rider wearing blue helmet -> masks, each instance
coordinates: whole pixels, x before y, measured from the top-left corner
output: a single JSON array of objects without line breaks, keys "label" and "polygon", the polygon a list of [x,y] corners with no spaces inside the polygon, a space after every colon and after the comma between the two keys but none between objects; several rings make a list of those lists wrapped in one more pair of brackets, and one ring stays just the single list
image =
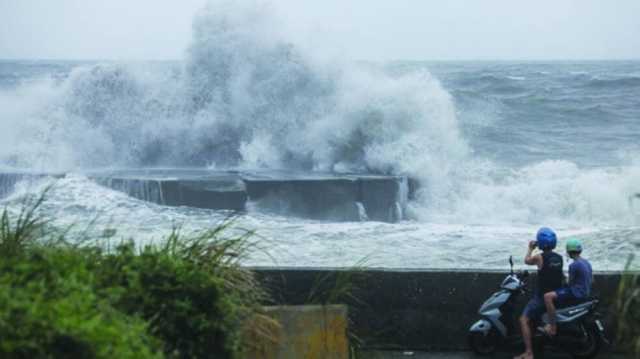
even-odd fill
[{"label": "rider wearing blue helmet", "polygon": [[[532,298],[526,306],[520,319],[522,333],[526,351],[516,359],[533,359],[533,354],[531,334],[531,321],[540,317],[545,311],[545,303],[543,297],[544,294],[562,287],[563,277],[563,260],[562,256],[554,252],[557,242],[557,237],[555,233],[551,228],[543,227],[538,230],[535,241],[530,241],[527,253],[524,259],[525,264],[530,265],[536,265],[538,269],[536,290]],[[542,250],[542,253],[533,254],[536,247]]]}]

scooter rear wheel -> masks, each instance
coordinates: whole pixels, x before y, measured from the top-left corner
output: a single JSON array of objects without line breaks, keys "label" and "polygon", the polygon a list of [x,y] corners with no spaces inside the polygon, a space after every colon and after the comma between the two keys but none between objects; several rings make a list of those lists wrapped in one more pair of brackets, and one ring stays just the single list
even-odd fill
[{"label": "scooter rear wheel", "polygon": [[585,336],[584,345],[571,351],[572,357],[576,359],[590,359],[596,357],[600,350],[602,343],[599,336],[598,329],[594,325],[585,328]]},{"label": "scooter rear wheel", "polygon": [[479,332],[473,332],[469,333],[468,338],[469,346],[473,352],[479,355],[488,355],[493,354],[497,350],[498,344],[498,338],[494,328],[486,334]]}]

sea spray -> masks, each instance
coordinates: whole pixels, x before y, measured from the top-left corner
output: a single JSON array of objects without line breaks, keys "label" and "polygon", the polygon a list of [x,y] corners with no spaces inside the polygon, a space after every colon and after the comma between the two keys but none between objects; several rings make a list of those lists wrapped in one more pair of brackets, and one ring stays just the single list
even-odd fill
[{"label": "sea spray", "polygon": [[[205,166],[214,164],[220,168],[256,167],[332,171],[358,171],[407,174],[417,177],[445,174],[451,163],[464,157],[467,151],[466,144],[459,134],[454,108],[449,94],[425,71],[394,78],[374,68],[348,64],[323,64],[297,49],[277,30],[268,8],[229,3],[204,9],[194,20],[194,38],[183,70],[159,72],[153,80],[122,64],[102,64],[77,67],[63,83],[45,82],[19,89],[27,100],[11,98],[12,94],[2,94],[4,101],[18,100],[10,127],[16,135],[9,143],[28,142],[28,148],[7,146],[0,155],[3,164],[46,169],[81,169],[110,166]],[[40,86],[52,95],[41,96]]]},{"label": "sea spray", "polygon": [[[596,89],[582,83],[593,79],[569,74],[563,65],[549,65],[552,73],[566,71],[560,86],[539,85],[540,75],[496,67],[479,75],[462,71],[464,92],[473,94],[474,101],[492,103],[487,113],[465,113],[458,117],[460,90],[454,100],[424,65],[395,75],[377,66],[319,60],[314,54],[297,47],[279,27],[271,9],[249,1],[215,3],[201,11],[194,21],[194,38],[182,63],[137,65],[112,63],[78,65],[64,78],[43,79],[0,90],[0,166],[45,171],[77,171],[108,167],[191,166],[224,169],[270,169],[378,173],[408,175],[420,184],[406,213],[422,222],[547,225],[596,224],[619,225],[638,224],[638,218],[629,211],[629,197],[640,190],[637,163],[618,167],[582,166],[571,160],[557,160],[568,152],[553,151],[579,145],[581,137],[566,131],[578,127],[590,112],[592,104],[580,102],[583,95],[566,98],[575,92],[589,91],[589,102],[597,100],[601,91],[615,92],[618,103],[608,100],[599,106],[598,117],[590,126],[603,133],[600,144],[609,146],[622,136],[629,136],[633,118],[635,80],[626,80],[622,91],[614,91],[608,86]],[[469,144],[468,123],[491,130],[490,136],[480,131],[492,157],[477,155]],[[629,118],[620,133],[612,126],[597,126],[616,110]],[[508,113],[519,118],[505,122]],[[596,151],[582,151],[595,159]],[[545,70],[544,79],[556,76]]]}]

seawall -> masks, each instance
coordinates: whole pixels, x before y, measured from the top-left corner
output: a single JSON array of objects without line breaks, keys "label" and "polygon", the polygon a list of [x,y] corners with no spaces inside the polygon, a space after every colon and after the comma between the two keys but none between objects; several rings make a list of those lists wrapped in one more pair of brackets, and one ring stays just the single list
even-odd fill
[{"label": "seawall", "polygon": [[[349,305],[350,327],[364,348],[434,350],[463,350],[467,348],[467,330],[479,317],[477,313],[478,308],[493,292],[497,291],[507,272],[480,270],[395,270],[371,269],[353,272],[337,269],[286,268],[255,268],[258,278],[269,290],[275,303],[297,305],[306,303],[311,299],[321,303],[329,294],[336,284],[348,281],[354,285],[349,295],[343,295],[338,301]],[[611,330],[615,319],[612,306],[621,274],[617,273],[595,273],[594,294],[602,301],[599,310],[603,315],[606,329]],[[531,284],[536,276],[531,275],[529,280]],[[525,305],[525,298],[521,298],[521,305]],[[325,293],[319,296],[311,293]]]},{"label": "seawall", "polygon": [[[237,211],[254,210],[262,212],[319,220],[344,221],[369,221],[396,222],[405,218],[405,210],[410,194],[409,178],[402,176],[362,174],[307,173],[280,171],[217,171],[202,169],[157,169],[109,170],[81,173],[101,185],[119,191],[138,199],[168,206],[184,206],[207,209]],[[10,193],[17,183],[27,178],[39,178],[47,175],[16,172],[0,172],[0,199]],[[65,173],[48,176],[64,177]]]}]

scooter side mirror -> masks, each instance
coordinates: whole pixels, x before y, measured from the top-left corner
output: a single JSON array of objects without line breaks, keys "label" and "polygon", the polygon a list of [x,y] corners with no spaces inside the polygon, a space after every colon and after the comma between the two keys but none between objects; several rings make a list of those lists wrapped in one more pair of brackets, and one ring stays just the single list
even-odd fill
[{"label": "scooter side mirror", "polygon": [[513,256],[510,256],[509,258],[509,262],[510,266],[511,274],[513,274],[513,267],[514,265],[513,260]]}]

